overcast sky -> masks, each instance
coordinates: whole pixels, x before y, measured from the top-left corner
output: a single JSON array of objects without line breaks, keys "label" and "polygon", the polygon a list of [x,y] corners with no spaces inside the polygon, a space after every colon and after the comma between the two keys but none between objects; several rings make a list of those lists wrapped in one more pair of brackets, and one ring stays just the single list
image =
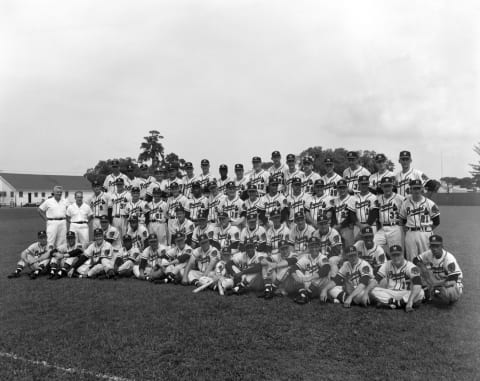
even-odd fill
[{"label": "overcast sky", "polygon": [[82,174],[100,159],[116,157],[138,157],[140,141],[151,129],[158,129],[165,137],[166,152],[174,152],[193,162],[198,170],[201,158],[210,158],[216,174],[219,163],[249,165],[252,156],[259,155],[267,161],[272,150],[295,154],[313,145],[327,148],[370,149],[384,153],[396,162],[400,150],[411,149],[415,165],[432,177],[440,177],[443,154],[443,176],[467,176],[471,164],[479,159],[471,149],[480,139],[480,87],[479,82],[480,48],[480,8],[475,1],[384,1],[274,1],[176,0],[168,1],[8,0],[0,2],[0,170],[76,174]]}]

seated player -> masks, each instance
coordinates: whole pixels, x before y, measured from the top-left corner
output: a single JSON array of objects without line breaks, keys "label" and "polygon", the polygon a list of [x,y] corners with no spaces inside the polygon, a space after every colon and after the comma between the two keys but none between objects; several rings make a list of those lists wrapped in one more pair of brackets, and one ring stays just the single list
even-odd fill
[{"label": "seated player", "polygon": [[194,250],[185,268],[182,278],[182,284],[185,285],[192,284],[197,287],[199,283],[200,278],[205,276],[208,277],[214,269],[216,264],[220,259],[220,255],[218,249],[210,245],[210,240],[208,236],[204,234],[199,237],[199,247]]},{"label": "seated player", "polygon": [[133,273],[133,268],[135,265],[140,254],[140,250],[138,246],[133,245],[133,240],[131,236],[127,234],[123,238],[123,244],[122,248],[118,250],[115,257],[114,264],[114,271],[117,276],[124,277],[130,277]]},{"label": "seated player", "polygon": [[[390,259],[381,266],[375,277],[374,283],[376,287],[371,290],[371,296],[377,303],[377,307],[385,306],[393,309],[398,308],[405,308],[405,312],[412,312],[414,306],[418,306],[424,298],[424,291],[423,291],[419,268],[409,261],[404,258],[402,246],[395,245],[390,248]],[[378,282],[382,286],[376,286]]]},{"label": "seated player", "polygon": [[463,285],[462,281],[463,277],[462,271],[457,262],[454,256],[443,247],[443,238],[438,235],[432,235],[429,239],[429,243],[430,249],[418,255],[412,262],[420,268],[421,274],[424,281],[429,287],[430,296],[434,302],[436,301],[445,304],[453,304],[459,299],[463,292]]},{"label": "seated player", "polygon": [[121,238],[119,230],[117,228],[110,224],[108,217],[104,215],[103,214],[100,218],[100,227],[103,232],[104,240],[111,244],[114,249],[118,249],[121,248]]},{"label": "seated player", "polygon": [[252,240],[255,242],[257,251],[264,252],[266,251],[266,240],[267,240],[265,228],[258,225],[258,215],[255,213],[249,213],[246,218],[247,222],[247,226],[243,229],[240,235],[240,241],[239,250],[244,252],[244,246],[246,241]]},{"label": "seated player", "polygon": [[199,246],[199,237],[204,234],[208,236],[212,244],[214,236],[214,225],[208,222],[208,209],[201,209],[197,215],[197,225],[194,230],[192,236],[192,242],[191,246],[193,250]]},{"label": "seated player", "polygon": [[219,294],[223,296],[225,291],[231,289],[233,286],[233,279],[227,273],[226,265],[230,260],[232,255],[231,251],[229,247],[225,247],[221,249],[220,260],[216,264],[214,270],[210,272],[208,276],[202,276],[199,280],[199,286],[203,286],[214,290],[218,290]]},{"label": "seated player", "polygon": [[299,304],[306,304],[314,297],[319,297],[321,302],[326,302],[330,285],[338,270],[337,265],[331,265],[327,256],[320,252],[321,245],[320,239],[316,237],[311,237],[309,241],[309,252],[300,256],[296,262],[296,265],[292,274],[295,284],[297,295],[294,301]]},{"label": "seated player", "polygon": [[172,237],[172,241],[176,244],[166,251],[166,258],[168,262],[158,270],[158,274],[152,276],[154,283],[173,283],[177,284],[180,283],[186,266],[193,252],[192,248],[186,243],[186,237],[185,233],[178,231]]},{"label": "seated player", "polygon": [[315,229],[311,226],[306,224],[305,215],[301,210],[300,212],[295,213],[294,219],[295,223],[290,230],[291,230],[290,238],[294,245],[294,251],[298,254],[304,253],[308,251],[308,243],[310,239],[315,233]]},{"label": "seated player", "polygon": [[346,260],[331,283],[327,286],[329,290],[329,295],[333,298],[334,302],[342,302],[344,307],[349,308],[352,303],[365,306],[369,303],[368,294],[375,284],[373,281],[373,271],[369,263],[364,260],[359,258],[358,252],[355,246],[349,246],[346,250]]},{"label": "seated player", "polygon": [[166,261],[166,247],[162,245],[159,245],[158,239],[155,234],[150,234],[148,237],[148,247],[146,247],[140,255],[138,259],[138,264],[133,267],[133,273],[136,278],[140,280],[150,280],[151,276],[160,269],[162,265],[165,265]]},{"label": "seated player", "polygon": [[235,226],[232,227],[228,214],[225,212],[218,213],[219,225],[214,228],[213,240],[212,245],[220,251],[224,247],[230,247],[234,253],[238,251],[239,247],[240,235],[239,229]]},{"label": "seated player", "polygon": [[52,258],[50,262],[50,274],[49,279],[56,280],[67,275],[72,265],[76,258],[84,252],[82,243],[78,242],[76,238],[76,234],[72,231],[68,231],[66,235],[66,242],[64,245],[60,245],[57,249],[52,252]]},{"label": "seated player", "polygon": [[[178,205],[175,209],[175,213],[176,217],[174,220],[169,223],[169,234],[172,238],[177,232],[181,232],[185,234],[187,244],[190,245],[192,240],[192,235],[194,230],[194,226],[193,222],[186,218],[186,212],[182,205]],[[175,246],[175,240],[170,238],[171,246]]]},{"label": "seated player", "polygon": [[139,251],[143,251],[143,250],[147,245],[148,231],[144,224],[139,224],[139,220],[137,215],[134,214],[129,217],[127,233],[125,234],[131,237],[133,247],[136,247]]},{"label": "seated player", "polygon": [[281,213],[280,209],[275,209],[270,212],[270,219],[271,221],[269,229],[267,230],[266,253],[277,254],[279,251],[279,242],[283,240],[290,241],[290,229],[286,225],[286,223],[281,223]]},{"label": "seated player", "polygon": [[338,266],[343,260],[343,249],[341,236],[339,232],[334,228],[330,226],[330,219],[327,214],[323,214],[318,216],[317,222],[318,230],[312,235],[319,239],[320,249],[321,253],[328,258],[331,264]]},{"label": "seated player", "polygon": [[10,278],[14,278],[19,277],[23,269],[26,267],[31,271],[29,275],[31,279],[37,278],[41,273],[45,272],[50,261],[51,251],[47,244],[47,235],[46,231],[40,231],[37,235],[37,242],[33,243],[21,253],[20,258],[22,258],[18,261],[16,270],[7,277]]},{"label": "seated player", "polygon": [[368,262],[372,267],[374,271],[374,274],[376,274],[381,265],[386,262],[386,256],[384,251],[382,247],[378,245],[374,242],[374,234],[373,229],[369,226],[362,228],[361,233],[361,240],[357,241],[354,245],[360,253],[360,257]]}]

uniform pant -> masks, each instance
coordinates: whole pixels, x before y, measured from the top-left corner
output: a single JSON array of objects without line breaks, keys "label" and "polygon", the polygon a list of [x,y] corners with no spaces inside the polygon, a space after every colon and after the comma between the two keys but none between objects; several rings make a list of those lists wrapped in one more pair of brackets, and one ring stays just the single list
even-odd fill
[{"label": "uniform pant", "polygon": [[135,262],[129,259],[127,259],[118,267],[118,271],[119,273],[123,272],[132,271],[134,266],[135,266]]},{"label": "uniform pant", "polygon": [[406,231],[405,241],[406,259],[413,262],[413,258],[426,251],[429,249],[429,238],[432,234],[432,232],[418,231]]},{"label": "uniform pant", "polygon": [[165,272],[167,273],[171,273],[175,275],[183,276],[184,270],[187,264],[187,262],[183,263],[182,263],[175,265],[171,265],[167,266]]},{"label": "uniform pant", "polygon": [[51,248],[56,248],[62,245],[66,244],[66,220],[48,220],[46,226],[47,238],[48,246]]},{"label": "uniform pant", "polygon": [[159,244],[162,245],[167,246],[168,237],[167,230],[167,224],[163,222],[150,222],[148,226],[148,232],[151,234],[156,234],[158,239]]},{"label": "uniform pant", "polygon": [[[376,300],[382,303],[387,304],[393,299],[398,301],[403,300],[406,304],[410,298],[411,290],[393,290],[385,288],[379,287],[375,287],[371,292],[372,297]],[[422,289],[413,302],[414,303],[421,302],[424,297],[424,291]]]},{"label": "uniform pant", "polygon": [[459,299],[463,293],[463,287],[462,283],[457,282],[454,286],[450,287],[436,287],[436,289],[440,292],[436,296],[440,301],[447,304],[451,304],[454,303],[459,300]]},{"label": "uniform pant", "polygon": [[377,232],[374,236],[374,242],[379,246],[383,247],[385,252],[388,253],[390,247],[394,245],[398,245],[404,248],[404,237],[403,228],[398,225],[393,226],[384,226],[379,230]]},{"label": "uniform pant", "polygon": [[116,227],[120,234],[120,238],[124,238],[123,237],[126,233],[127,232],[128,222],[126,217],[114,217],[112,221],[112,226]]},{"label": "uniform pant", "polygon": [[70,231],[74,232],[76,235],[77,241],[82,244],[83,247],[87,247],[85,246],[90,242],[89,235],[89,225],[85,223],[83,224],[79,224],[72,222],[70,225]]},{"label": "uniform pant", "polygon": [[25,255],[21,255],[21,259],[20,260],[17,264],[17,266],[22,268],[26,267],[33,271],[38,270],[40,267],[49,265],[50,259],[51,258],[38,262],[33,263],[36,259],[36,257],[32,255],[28,254],[23,254]]}]

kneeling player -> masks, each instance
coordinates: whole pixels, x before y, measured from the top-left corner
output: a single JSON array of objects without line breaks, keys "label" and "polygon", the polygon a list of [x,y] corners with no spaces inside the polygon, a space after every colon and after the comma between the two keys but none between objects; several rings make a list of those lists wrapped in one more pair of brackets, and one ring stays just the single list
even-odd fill
[{"label": "kneeling player", "polygon": [[214,269],[216,264],[220,258],[219,252],[215,247],[211,246],[209,237],[205,234],[204,234],[199,237],[199,247],[194,250],[185,268],[181,283],[185,285],[191,284],[198,286],[201,277],[208,277]]},{"label": "kneeling player", "polygon": [[413,259],[413,263],[419,267],[423,278],[429,288],[431,300],[446,304],[451,304],[457,301],[463,293],[462,272],[454,256],[443,248],[443,238],[438,235],[432,235],[429,239],[429,243],[430,249],[422,253]]},{"label": "kneeling player", "polygon": [[294,272],[292,272],[292,276],[297,285],[298,293],[294,301],[299,304],[305,304],[309,302],[312,297],[319,296],[321,302],[326,302],[329,289],[332,286],[331,281],[337,273],[338,269],[335,264],[330,264],[328,257],[320,252],[320,239],[316,237],[311,237],[309,243],[309,252],[299,257]]},{"label": "kneeling player", "polygon": [[176,284],[180,283],[186,266],[193,251],[191,247],[186,244],[186,237],[185,233],[179,231],[172,235],[171,239],[174,243],[173,247],[166,251],[166,260],[169,262],[164,266],[162,266],[152,279],[156,283],[167,283],[171,282]]},{"label": "kneeling player", "polygon": [[374,271],[374,274],[376,274],[381,265],[386,262],[386,257],[383,248],[375,243],[374,238],[374,234],[373,229],[369,226],[361,228],[361,240],[357,241],[354,245],[360,253],[360,257],[368,262],[372,267]]},{"label": "kneeling player", "polygon": [[76,238],[76,234],[72,231],[68,231],[66,235],[66,244],[59,246],[55,251],[54,249],[53,257],[50,262],[50,274],[49,279],[55,280],[67,275],[71,268],[75,260],[84,252],[82,243],[78,242]]},{"label": "kneeling player", "polygon": [[383,285],[372,289],[371,295],[377,303],[377,306],[385,306],[393,309],[398,308],[405,308],[406,312],[412,312],[414,305],[419,305],[424,297],[419,268],[403,257],[403,249],[400,245],[395,245],[390,248],[391,260],[384,263],[377,272],[374,283]]},{"label": "kneeling player", "polygon": [[46,271],[50,260],[51,252],[47,245],[47,235],[45,231],[40,231],[37,235],[38,240],[21,253],[21,258],[17,265],[16,270],[7,277],[10,278],[14,278],[19,277],[23,269],[26,267],[31,270],[29,275],[31,279],[35,279],[42,273]]},{"label": "kneeling player", "polygon": [[152,277],[156,276],[160,276],[159,272],[162,268],[162,266],[165,266],[168,262],[166,258],[166,250],[165,246],[159,244],[156,234],[152,233],[148,237],[148,246],[144,249],[139,258],[139,264],[133,267],[133,272],[135,277],[140,280],[151,280]]},{"label": "kneeling player", "polygon": [[108,278],[114,278],[115,274],[113,270],[114,266],[113,257],[113,249],[110,243],[105,240],[102,229],[94,229],[94,242],[85,250],[84,254],[79,256],[77,261],[74,267],[81,276],[84,277],[95,278],[101,276],[105,276]]},{"label": "kneeling player", "polygon": [[359,258],[358,252],[355,246],[349,246],[346,250],[346,260],[338,272],[333,281],[335,285],[329,284],[328,288],[332,287],[329,291],[329,295],[337,302],[343,303],[344,307],[349,308],[353,302],[357,304],[366,306],[369,302],[368,294],[375,285],[373,278],[373,271],[369,263],[364,260]]},{"label": "kneeling player", "polygon": [[114,270],[115,274],[121,277],[130,277],[133,273],[133,269],[140,254],[140,251],[138,247],[133,245],[133,240],[131,236],[127,234],[123,238],[123,245],[115,257],[114,264]]}]

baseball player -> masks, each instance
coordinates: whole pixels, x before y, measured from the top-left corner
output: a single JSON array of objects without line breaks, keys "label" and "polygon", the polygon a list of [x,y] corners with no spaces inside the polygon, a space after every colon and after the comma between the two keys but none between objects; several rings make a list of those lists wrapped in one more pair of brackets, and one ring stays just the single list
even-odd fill
[{"label": "baseball player", "polygon": [[110,195],[107,193],[102,191],[102,187],[100,183],[96,181],[92,182],[92,186],[94,193],[93,197],[90,200],[89,205],[93,213],[93,221],[92,225],[93,229],[100,228],[100,218],[103,216],[108,216],[110,200]]},{"label": "baseball player", "polygon": [[132,242],[132,246],[136,248],[141,252],[145,248],[148,243],[147,241],[149,234],[145,225],[139,223],[138,217],[134,214],[129,217],[128,223],[128,228],[126,234],[131,237]]},{"label": "baseball player", "polygon": [[292,191],[287,198],[287,206],[290,212],[289,220],[289,224],[291,225],[295,214],[299,212],[305,213],[308,199],[308,195],[302,190],[302,180],[299,178],[294,178],[291,183],[292,187]]},{"label": "baseball player", "polygon": [[148,245],[143,251],[140,255],[138,259],[139,263],[133,267],[133,273],[136,278],[140,280],[150,280],[150,277],[160,270],[162,266],[169,262],[166,259],[166,252],[167,248],[163,245],[159,245],[158,239],[155,234],[150,234],[148,237]]},{"label": "baseball player", "polygon": [[240,251],[244,251],[245,242],[250,241],[254,242],[256,247],[257,251],[264,252],[266,251],[266,232],[264,227],[258,225],[258,217],[256,213],[247,214],[246,221],[247,219],[247,225],[242,231],[240,235]]},{"label": "baseball player", "polygon": [[317,173],[313,171],[314,161],[312,157],[308,156],[303,159],[303,169],[302,188],[303,192],[309,196],[312,192],[314,183],[322,177]]},{"label": "baseball player", "polygon": [[[374,282],[375,286],[371,291],[372,298],[377,302],[377,306],[385,306],[393,309],[398,308],[405,308],[405,312],[412,312],[414,306],[420,304],[424,297],[419,268],[403,257],[403,247],[395,245],[391,247],[389,251],[391,258],[382,265],[376,274]],[[385,287],[376,286],[378,284],[383,284],[387,283]]]},{"label": "baseball player", "polygon": [[321,178],[324,182],[325,186],[325,192],[332,197],[337,197],[338,193],[336,187],[336,183],[343,178],[334,171],[334,162],[332,158],[325,158],[324,163],[326,170],[326,174]]},{"label": "baseball player", "polygon": [[228,166],[225,164],[221,164],[219,167],[219,172],[220,176],[217,180],[218,191],[223,194],[225,194],[226,188],[227,183],[231,182],[232,180],[228,175]]},{"label": "baseball player", "polygon": [[[194,225],[193,222],[186,218],[186,212],[182,205],[178,205],[175,210],[176,216],[171,222],[169,226],[170,229],[169,232],[170,237],[173,237],[177,232],[181,232],[186,236],[186,240],[187,244],[191,244],[192,237],[194,229]],[[175,241],[170,240],[171,246],[174,246]]]},{"label": "baseball player", "polygon": [[238,193],[234,182],[231,181],[226,184],[225,189],[226,196],[223,200],[219,205],[218,209],[219,211],[227,213],[230,219],[230,223],[234,226],[241,228],[245,219],[241,216],[243,201],[238,197]]},{"label": "baseball player", "polygon": [[117,190],[111,194],[110,199],[110,206],[108,207],[112,209],[112,225],[117,228],[120,234],[120,237],[124,235],[127,229],[128,217],[126,207],[128,203],[132,200],[130,193],[124,189],[124,180],[118,177],[116,186]]},{"label": "baseball player", "polygon": [[84,250],[84,246],[80,243],[77,240],[75,233],[69,230],[66,235],[66,244],[60,246],[52,251],[52,257],[50,261],[50,274],[49,279],[56,280],[61,278],[67,275],[70,270],[72,265],[76,259],[78,257],[83,254]]},{"label": "baseball player", "polygon": [[402,246],[403,242],[403,229],[400,225],[399,211],[404,200],[403,196],[393,192],[393,177],[383,177],[380,182],[380,187],[382,191],[377,196],[377,198],[372,207],[369,214],[367,225],[374,226],[378,221],[380,228],[375,234],[374,241],[376,245],[382,246],[384,250],[394,245]]},{"label": "baseball player", "polygon": [[175,183],[178,188],[181,194],[183,195],[183,179],[178,177],[179,172],[178,165],[177,163],[171,163],[168,167],[168,178],[164,181],[166,181],[166,190],[171,192],[172,187]]},{"label": "baseball player", "polygon": [[226,197],[225,194],[219,192],[217,184],[215,179],[208,184],[209,193],[210,192],[208,200],[209,217],[209,221],[213,223],[217,223],[220,204],[224,201]]},{"label": "baseball player", "polygon": [[66,221],[66,212],[68,205],[67,200],[62,198],[63,189],[60,185],[53,188],[53,197],[47,199],[38,207],[38,211],[43,220],[46,222],[46,229],[48,240],[48,245],[50,249],[52,249],[64,244],[67,230]]},{"label": "baseball player", "polygon": [[319,297],[321,302],[327,302],[330,280],[334,278],[338,270],[337,265],[331,265],[328,258],[320,250],[320,240],[316,237],[311,237],[308,244],[309,252],[300,256],[296,262],[296,266],[292,272],[292,276],[296,284],[297,294],[294,301],[299,304],[306,304],[314,297]]},{"label": "baseball player", "polygon": [[80,277],[96,278],[98,277],[105,276],[108,278],[114,278],[115,274],[113,270],[114,266],[114,254],[112,246],[108,242],[104,240],[103,232],[102,229],[95,229],[93,233],[94,239],[93,243],[90,244],[83,254],[79,256],[77,262],[73,265],[72,270],[76,270]]},{"label": "baseball player", "polygon": [[212,245],[220,250],[224,247],[230,247],[233,253],[237,252],[239,248],[240,238],[240,233],[239,229],[235,226],[231,226],[229,215],[225,212],[221,212],[218,214],[219,224],[214,229],[213,240]]},{"label": "baseball player", "polygon": [[279,242],[283,240],[284,241],[290,242],[290,230],[282,220],[281,213],[280,209],[275,209],[270,212],[270,217],[271,223],[266,233],[266,247],[265,249],[267,253],[276,254],[279,252]]},{"label": "baseball player", "polygon": [[32,280],[36,278],[45,271],[49,263],[52,249],[49,248],[46,231],[39,231],[37,235],[37,242],[33,243],[25,250],[21,253],[19,261],[18,261],[16,270],[7,277],[10,278],[15,278],[19,277],[23,269],[26,267],[31,271],[29,275]]},{"label": "baseball player", "polygon": [[184,270],[181,283],[185,285],[192,284],[197,287],[199,283],[200,278],[210,276],[214,269],[216,264],[220,259],[220,255],[218,249],[210,245],[210,238],[206,235],[201,235],[199,238],[199,247],[193,250],[193,252]]},{"label": "baseball player", "polygon": [[140,198],[144,200],[146,200],[147,192],[148,189],[152,183],[156,182],[156,181],[155,177],[151,176],[149,173],[149,169],[147,165],[145,164],[141,164],[139,168],[141,173],[141,177],[137,178],[135,182],[134,181],[134,186],[139,187],[140,189]]},{"label": "baseball player", "polygon": [[168,224],[168,228],[169,232],[174,232],[173,222],[175,221],[176,215],[176,210],[178,206],[181,206],[184,210],[188,219],[189,214],[188,205],[189,205],[189,201],[184,195],[180,193],[179,184],[176,182],[171,182],[170,189],[171,195],[168,199],[167,204],[168,210],[167,214]]},{"label": "baseball player", "polygon": [[[368,226],[369,215],[370,211],[375,204],[376,200],[376,196],[370,192],[369,187],[369,176],[362,175],[358,177],[358,181],[359,191],[353,195],[354,204],[355,210],[356,224],[354,228],[354,237],[358,237],[362,228]],[[372,226],[372,230],[376,231],[376,226]]]},{"label": "baseball player", "polygon": [[194,230],[192,237],[192,248],[196,249],[199,245],[199,237],[202,235],[207,235],[212,243],[214,236],[214,226],[208,222],[208,209],[202,209],[198,212],[197,219],[197,225]]},{"label": "baseball player", "polygon": [[341,261],[343,252],[342,241],[340,233],[334,228],[330,227],[330,220],[327,215],[323,214],[318,216],[317,223],[318,230],[313,233],[313,237],[318,238],[318,242],[314,242],[319,245],[320,253],[328,258],[329,258],[331,264],[338,265]]},{"label": "baseball player", "polygon": [[67,223],[67,231],[71,231],[75,233],[78,241],[85,247],[90,242],[89,235],[89,224],[93,217],[93,212],[88,204],[83,202],[83,192],[77,191],[75,194],[75,203],[71,204],[67,207],[66,215]]},{"label": "baseball player", "polygon": [[282,216],[282,221],[288,221],[289,217],[289,210],[288,206],[287,199],[282,193],[278,191],[279,183],[278,177],[270,177],[269,182],[268,193],[266,194],[260,199],[258,209],[259,219],[266,228],[270,227],[268,225],[271,212],[275,209],[280,209]]},{"label": "baseball player", "polygon": [[127,203],[125,212],[129,219],[131,217],[134,215],[137,216],[138,220],[141,225],[146,226],[146,218],[148,214],[148,203],[140,198],[141,191],[139,187],[133,186],[131,189],[131,201]]},{"label": "baseball player", "polygon": [[250,173],[249,182],[257,187],[257,189],[259,196],[263,196],[266,192],[267,187],[269,178],[269,173],[262,169],[262,161],[260,157],[256,156],[252,158],[253,171]]},{"label": "baseball player", "polygon": [[295,155],[291,154],[288,154],[286,158],[287,167],[288,167],[285,173],[285,184],[284,195],[287,196],[291,194],[292,188],[292,182],[294,178],[300,178],[301,180],[304,178],[304,174],[301,170],[296,167],[296,159]]},{"label": "baseball player", "polygon": [[305,216],[302,211],[295,212],[294,219],[295,225],[291,229],[291,240],[294,246],[294,250],[297,254],[301,254],[306,252],[308,247],[308,242],[315,232],[315,229],[311,226],[306,224]]},{"label": "baseball player", "polygon": [[196,181],[199,181],[201,185],[202,189],[208,191],[208,187],[209,183],[215,180],[214,176],[210,174],[210,164],[209,160],[205,159],[204,159],[202,160],[201,161],[201,169],[202,173],[201,174],[197,176]]},{"label": "baseball player", "polygon": [[111,163],[111,165],[112,173],[106,176],[106,177],[104,181],[103,187],[107,193],[111,193],[111,194],[115,193],[116,189],[117,181],[118,179],[122,179],[124,184],[128,186],[130,182],[128,177],[124,174],[120,172],[119,167],[119,161],[114,159]]},{"label": "baseball player", "polygon": [[310,224],[314,227],[317,227],[317,221],[319,216],[326,215],[329,219],[332,226],[335,222],[335,203],[334,198],[324,192],[324,182],[321,178],[315,181],[313,188],[313,194],[307,197],[307,201],[305,206],[307,221]]},{"label": "baseball player", "polygon": [[187,198],[191,198],[192,196],[192,186],[195,181],[199,184],[201,183],[197,181],[195,174],[194,176],[194,171],[193,164],[190,162],[186,162],[184,166],[184,168],[186,173],[183,177],[183,193]]},{"label": "baseball player", "polygon": [[158,167],[153,170],[155,171],[154,172],[155,180],[151,182],[146,191],[145,201],[149,202],[152,200],[153,196],[153,189],[158,188],[163,192],[166,192],[167,188],[167,183],[164,177],[165,171],[164,173],[164,168],[160,168]]},{"label": "baseball player", "polygon": [[354,245],[359,253],[361,259],[363,259],[368,262],[371,266],[375,275],[382,264],[385,263],[386,259],[385,253],[382,247],[378,245],[374,242],[374,234],[373,230],[369,225],[361,229],[361,240],[357,241]]},{"label": "baseball player", "polygon": [[172,248],[168,249],[166,253],[169,263],[165,266],[164,275],[156,279],[153,283],[172,283],[177,284],[181,282],[185,268],[194,250],[190,246],[186,244],[186,235],[182,232],[177,232],[172,238],[175,244]]},{"label": "baseball player", "polygon": [[149,234],[155,234],[158,240],[160,245],[166,246],[168,241],[167,223],[168,207],[167,203],[161,199],[162,190],[158,187],[157,187],[152,190],[153,200],[148,203],[148,221],[149,219],[148,228]]},{"label": "baseball player", "polygon": [[338,197],[334,199],[335,203],[336,221],[335,229],[341,234],[344,246],[347,247],[353,245],[354,241],[354,231],[353,227],[356,220],[355,213],[355,202],[353,196],[349,194],[347,180],[342,179],[337,182]]},{"label": "baseball player", "polygon": [[140,254],[139,246],[133,246],[133,241],[131,236],[127,234],[123,238],[123,246],[118,252],[115,257],[114,264],[114,271],[117,276],[122,277],[128,277],[132,276],[134,267]]},{"label": "baseball player", "polygon": [[426,282],[429,288],[429,293],[433,301],[437,301],[444,304],[453,304],[460,298],[463,292],[463,273],[454,255],[443,248],[443,238],[438,235],[433,235],[429,237],[430,249],[420,254],[413,259],[413,263],[420,268],[422,277]]},{"label": "baseball player", "polygon": [[349,151],[347,154],[347,160],[349,167],[346,168],[343,173],[343,178],[347,181],[349,193],[353,194],[358,192],[358,178],[361,176],[369,176],[372,174],[368,170],[359,164],[359,157],[358,152],[353,151]]},{"label": "baseball player", "polygon": [[373,194],[381,194],[382,190],[381,185],[381,180],[386,177],[394,178],[393,172],[389,171],[387,167],[387,159],[384,154],[380,153],[375,156],[375,161],[378,171],[370,176],[370,188]]},{"label": "baseball player", "polygon": [[418,255],[428,250],[429,244],[429,238],[432,234],[432,232],[440,223],[440,212],[438,206],[431,200],[422,195],[423,186],[421,180],[412,180],[409,185],[411,194],[404,201],[399,212],[401,226],[405,226],[406,233],[405,238],[406,259],[411,260]]},{"label": "baseball player", "polygon": [[334,288],[331,283],[327,287],[329,295],[335,300],[333,301],[342,303],[344,307],[349,308],[352,303],[365,306],[369,304],[369,292],[375,285],[373,277],[373,271],[369,263],[364,260],[359,258],[357,249],[353,245],[346,248],[346,255],[347,259],[343,264],[339,270],[333,281]]},{"label": "baseball player", "polygon": [[397,193],[404,197],[410,196],[410,185],[409,185],[412,180],[421,180],[422,186],[426,184],[429,179],[422,171],[412,168],[411,167],[412,159],[410,151],[401,151],[399,155],[399,162],[402,168],[395,175],[396,185],[397,189]]},{"label": "baseball player", "polygon": [[121,237],[120,233],[117,228],[111,225],[107,216],[102,216],[100,220],[100,228],[103,232],[104,240],[111,244],[114,249],[118,249],[121,248]]},{"label": "baseball player", "polygon": [[246,200],[248,197],[247,190],[249,179],[248,177],[244,175],[244,168],[243,164],[237,163],[234,168],[235,170],[235,177],[234,182],[238,193],[238,197],[242,200]]},{"label": "baseball player", "polygon": [[189,213],[189,217],[192,222],[197,223],[198,215],[199,211],[203,209],[208,209],[208,200],[203,194],[201,185],[199,181],[195,181],[191,183],[191,196],[189,199],[188,207]]},{"label": "baseball player", "polygon": [[271,157],[273,165],[268,168],[269,176],[269,183],[270,185],[270,180],[274,179],[278,185],[278,191],[283,193],[285,186],[285,175],[288,170],[287,166],[281,163],[281,155],[279,151],[273,151]]},{"label": "baseball player", "polygon": [[257,187],[253,184],[249,184],[247,190],[248,195],[248,199],[243,202],[241,216],[245,218],[247,214],[252,213],[258,213],[259,211],[260,203],[260,199],[258,196]]},{"label": "baseball player", "polygon": [[125,189],[129,192],[131,192],[132,187],[134,186],[134,182],[136,182],[136,178],[134,175],[134,167],[132,164],[128,164],[125,171],[125,175],[127,176],[128,180],[129,181],[125,183]]}]

